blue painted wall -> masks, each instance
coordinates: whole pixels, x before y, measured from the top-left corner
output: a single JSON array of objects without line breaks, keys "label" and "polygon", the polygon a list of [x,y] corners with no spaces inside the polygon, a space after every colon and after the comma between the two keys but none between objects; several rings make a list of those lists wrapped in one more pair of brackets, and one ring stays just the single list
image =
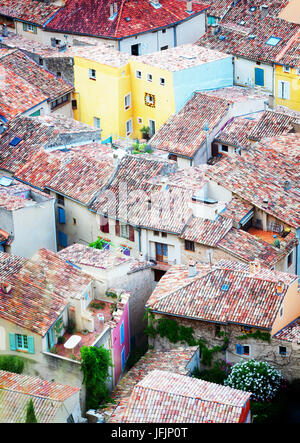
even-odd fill
[{"label": "blue painted wall", "polygon": [[198,66],[180,71],[173,72],[173,78],[175,101],[175,111],[178,112],[190,97],[194,91],[202,91],[221,88],[231,86],[233,85],[233,70],[232,57],[230,56],[223,59],[211,62]]}]

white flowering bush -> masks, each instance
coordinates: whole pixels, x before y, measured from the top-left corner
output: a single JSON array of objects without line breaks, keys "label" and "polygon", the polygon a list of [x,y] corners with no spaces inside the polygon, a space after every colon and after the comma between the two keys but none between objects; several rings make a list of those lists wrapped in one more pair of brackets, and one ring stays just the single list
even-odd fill
[{"label": "white flowering bush", "polygon": [[283,379],[280,372],[268,364],[267,362],[253,360],[239,362],[234,365],[228,377],[224,382],[224,384],[233,388],[252,393],[252,400],[262,402],[273,399],[281,385]]}]

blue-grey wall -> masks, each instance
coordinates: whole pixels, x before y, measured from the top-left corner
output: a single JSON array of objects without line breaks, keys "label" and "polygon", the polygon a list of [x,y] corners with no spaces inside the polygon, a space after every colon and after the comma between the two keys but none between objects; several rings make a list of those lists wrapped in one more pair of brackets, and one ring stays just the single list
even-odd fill
[{"label": "blue-grey wall", "polygon": [[232,57],[230,56],[223,59],[214,61],[198,66],[192,68],[174,72],[173,76],[175,103],[175,110],[177,113],[191,96],[194,91],[202,91],[221,88],[231,86],[233,85],[233,70]]}]

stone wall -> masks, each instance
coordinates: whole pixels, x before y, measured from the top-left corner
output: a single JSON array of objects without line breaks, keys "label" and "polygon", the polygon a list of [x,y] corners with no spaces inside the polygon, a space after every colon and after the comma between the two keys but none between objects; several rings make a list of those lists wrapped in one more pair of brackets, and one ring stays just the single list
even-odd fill
[{"label": "stone wall", "polygon": [[[290,380],[294,378],[300,378],[300,345],[298,344],[272,338],[270,342],[265,341],[249,337],[243,339],[237,338],[246,334],[240,325],[217,325],[217,323],[213,323],[155,314],[155,318],[167,318],[176,320],[181,325],[194,328],[194,339],[204,338],[209,349],[216,345],[221,346],[224,342],[223,337],[216,336],[216,326],[220,326],[220,331],[226,331],[229,341],[226,351],[221,352],[214,354],[214,359],[221,358],[234,364],[244,360],[254,359],[268,362],[281,372],[284,377]],[[175,344],[171,343],[164,337],[157,336],[155,339],[149,338],[149,345],[154,347],[157,350],[168,350],[177,347],[181,347],[184,345],[179,342]],[[250,349],[249,356],[245,355],[240,355],[236,353],[236,344],[244,345],[248,345]],[[279,346],[286,346],[286,355],[279,354]],[[257,330],[253,328],[253,333]]]}]

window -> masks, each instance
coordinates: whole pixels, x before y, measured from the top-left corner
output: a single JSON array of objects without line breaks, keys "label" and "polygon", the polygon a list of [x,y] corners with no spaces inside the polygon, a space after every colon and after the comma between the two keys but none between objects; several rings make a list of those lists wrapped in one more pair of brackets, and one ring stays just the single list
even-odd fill
[{"label": "window", "polygon": [[131,55],[137,56],[140,55],[140,44],[133,44],[135,45],[131,45]]},{"label": "window", "polygon": [[240,355],[244,355],[249,356],[250,354],[250,346],[248,345],[243,345],[237,344],[236,347],[236,354]]},{"label": "window", "polygon": [[185,240],[185,250],[192,251],[194,252],[195,250],[195,245],[193,241]]},{"label": "window", "polygon": [[131,135],[133,130],[132,119],[131,119],[127,121],[126,124],[126,136],[127,136]]},{"label": "window", "polygon": [[288,255],[287,259],[287,263],[289,268],[293,263],[293,252],[292,252]]},{"label": "window", "polygon": [[51,102],[51,109],[53,109],[69,101],[69,94],[67,94]]},{"label": "window", "polygon": [[159,231],[154,231],[154,236],[159,236]]},{"label": "window", "polygon": [[96,70],[94,69],[89,69],[89,78],[95,80],[96,80]]},{"label": "window", "polygon": [[300,76],[300,68],[296,68],[296,75]]},{"label": "window", "polygon": [[143,124],[143,119],[140,117],[138,117],[137,120],[138,124]]},{"label": "window", "polygon": [[29,32],[36,34],[37,34],[37,27],[31,24],[29,24],[23,23],[23,30]]},{"label": "window", "polygon": [[141,79],[142,78],[142,74],[141,71],[137,70],[136,73],[136,78]]},{"label": "window", "polygon": [[165,86],[165,79],[163,78],[161,78],[159,79],[160,85]]},{"label": "window", "polygon": [[39,65],[42,66],[43,66],[43,59],[41,58],[39,58]]},{"label": "window", "polygon": [[288,66],[283,66],[283,72],[289,73],[290,71],[290,67]]},{"label": "window", "polygon": [[168,238],[167,237],[167,233],[163,232],[161,233],[162,237]]},{"label": "window", "polygon": [[122,224],[120,225],[121,229],[121,236],[127,239],[129,239],[129,225]]},{"label": "window", "polygon": [[16,334],[16,345],[17,349],[21,349],[28,350],[28,340],[26,335]]},{"label": "window", "polygon": [[125,109],[126,110],[128,110],[131,106],[131,95],[130,93],[126,95],[124,99]]},{"label": "window", "polygon": [[221,148],[222,152],[228,152],[228,146],[222,144]]},{"label": "window", "polygon": [[279,354],[282,355],[286,356],[287,354],[287,348],[283,346],[279,346]]},{"label": "window", "polygon": [[76,100],[72,100],[72,109],[75,110],[77,109],[77,100],[75,99]]},{"label": "window", "polygon": [[162,33],[166,33],[166,29],[162,29]]},{"label": "window", "polygon": [[109,224],[108,217],[106,216],[100,215],[100,228],[101,232],[108,233],[109,233]]},{"label": "window", "polygon": [[155,96],[151,94],[147,93],[145,93],[144,101],[146,106],[155,107]]},{"label": "window", "polygon": [[167,50],[168,49],[168,45],[161,47],[161,50]]},{"label": "window", "polygon": [[76,218],[73,218],[73,225],[76,225],[77,223]]},{"label": "window", "polygon": [[281,307],[279,312],[280,318],[283,316],[283,307]]},{"label": "window", "polygon": [[169,158],[170,160],[177,161],[177,155],[173,154],[169,154]]},{"label": "window", "polygon": [[290,83],[285,81],[279,80],[278,83],[278,97],[284,99],[289,99],[290,97]]},{"label": "window", "polygon": [[152,74],[147,74],[147,81],[152,82],[153,81],[153,77]]},{"label": "window", "polygon": [[95,117],[93,119],[93,126],[96,128],[100,129],[100,119],[101,118]]},{"label": "window", "polygon": [[60,78],[62,77],[61,72],[57,72],[57,77]]},{"label": "window", "polygon": [[64,206],[64,196],[63,196],[59,194],[57,194],[57,203],[60,205]]}]

